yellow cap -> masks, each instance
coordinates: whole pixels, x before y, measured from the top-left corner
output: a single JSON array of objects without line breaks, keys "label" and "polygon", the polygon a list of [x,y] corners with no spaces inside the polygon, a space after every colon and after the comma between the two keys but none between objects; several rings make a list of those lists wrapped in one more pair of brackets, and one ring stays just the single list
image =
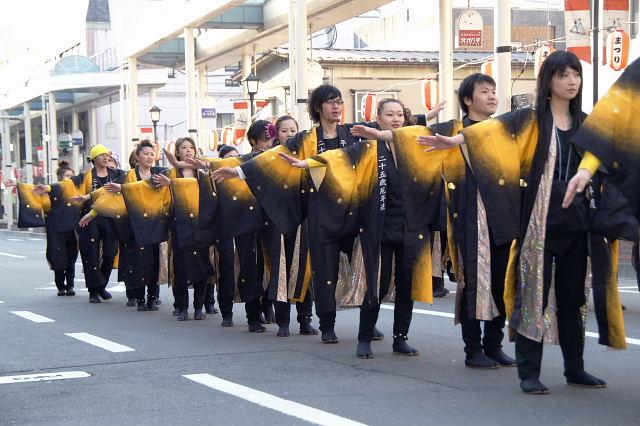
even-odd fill
[{"label": "yellow cap", "polygon": [[90,160],[94,160],[97,157],[102,154],[109,153],[110,151],[107,147],[101,144],[97,144],[92,147],[90,151]]}]

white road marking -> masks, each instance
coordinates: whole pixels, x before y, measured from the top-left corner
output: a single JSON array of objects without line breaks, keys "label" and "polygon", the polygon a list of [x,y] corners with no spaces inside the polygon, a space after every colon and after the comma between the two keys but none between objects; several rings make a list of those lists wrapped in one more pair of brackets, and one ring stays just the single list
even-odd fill
[{"label": "white road marking", "polygon": [[636,286],[620,286],[617,288],[622,289],[638,289],[638,288],[637,284]]},{"label": "white road marking", "polygon": [[22,375],[8,376],[0,376],[0,384],[8,384],[32,382],[43,381],[47,381],[69,379],[89,377],[92,375],[82,371],[67,371],[65,372]]},{"label": "white road marking", "polygon": [[190,374],[183,377],[211,388],[237,397],[264,407],[295,417],[314,424],[332,426],[338,425],[351,426],[363,426],[364,424],[314,408],[288,400],[216,377],[209,374]]},{"label": "white road marking", "polygon": [[[443,312],[421,309],[414,308],[413,313],[435,316],[443,317],[448,318],[454,318],[454,314]],[[640,339],[626,337],[626,341],[628,344],[640,346]],[[597,338],[599,337],[598,333],[592,332],[586,332],[585,335],[589,337]],[[381,304],[380,307],[384,309],[391,310],[395,309],[393,305]]]},{"label": "white road marking", "polygon": [[43,241],[43,239],[41,238],[29,238],[29,241]]},{"label": "white road marking", "polygon": [[21,317],[36,323],[42,323],[55,322],[55,320],[39,315],[29,311],[11,311],[13,314]]},{"label": "white road marking", "polygon": [[7,241],[19,242],[24,241],[23,239],[19,238],[7,238]]},{"label": "white road marking", "polygon": [[[109,292],[121,293],[126,291],[125,285],[121,283],[117,282],[108,283],[114,286],[106,288]],[[33,289],[40,290],[57,290],[57,287],[55,286],[55,282],[50,282],[48,286],[42,287],[37,287]],[[76,288],[75,290],[76,292],[81,291],[85,292],[88,291],[87,288]],[[85,282],[85,280],[81,278],[76,278],[75,281],[78,282]]]},{"label": "white road marking", "polygon": [[21,259],[25,259],[28,257],[24,256],[18,255],[2,252],[0,252],[0,256],[4,256]]},{"label": "white road marking", "polygon": [[640,294],[639,290],[637,288],[634,290],[625,290],[623,289],[618,291],[621,293],[625,293]]},{"label": "white road marking", "polygon": [[4,302],[0,300],[0,304],[4,303]]},{"label": "white road marking", "polygon": [[127,352],[135,351],[134,349],[102,338],[85,332],[79,333],[65,333],[65,335],[101,348],[114,353]]}]

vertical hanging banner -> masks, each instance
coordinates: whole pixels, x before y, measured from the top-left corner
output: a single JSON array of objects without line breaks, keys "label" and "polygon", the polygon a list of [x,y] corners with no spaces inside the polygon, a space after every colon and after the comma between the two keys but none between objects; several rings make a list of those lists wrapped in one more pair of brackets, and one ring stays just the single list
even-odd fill
[{"label": "vertical hanging banner", "polygon": [[591,63],[591,49],[590,36],[592,27],[591,22],[590,0],[565,0],[565,24],[566,44],[567,50],[572,52],[577,55],[580,60]]},{"label": "vertical hanging banner", "polygon": [[237,146],[241,144],[246,133],[247,129],[249,125],[249,101],[238,101],[233,103],[234,111],[234,132],[233,143]]},{"label": "vertical hanging banner", "polygon": [[602,20],[603,24],[602,39],[602,46],[604,46],[603,64],[609,63],[611,68],[616,69],[614,65],[609,62],[610,53],[608,50],[609,46],[608,42],[609,40],[610,32],[616,30],[625,30],[628,34],[630,29],[629,26],[628,21],[630,21],[629,10],[629,0],[604,0],[603,5],[603,16]]}]

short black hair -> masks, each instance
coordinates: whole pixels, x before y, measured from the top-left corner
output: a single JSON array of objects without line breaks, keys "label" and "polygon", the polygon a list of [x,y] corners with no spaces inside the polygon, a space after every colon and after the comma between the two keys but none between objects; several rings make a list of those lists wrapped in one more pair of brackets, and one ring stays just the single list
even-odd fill
[{"label": "short black hair", "polygon": [[253,122],[247,131],[246,136],[251,146],[254,146],[259,139],[264,139],[265,137],[270,138],[266,135],[267,131],[267,127],[271,122],[264,120],[257,120]]},{"label": "short black hair", "polygon": [[307,111],[313,123],[320,123],[320,112],[322,108],[322,105],[325,101],[337,98],[342,99],[342,95],[339,89],[332,85],[324,84],[315,88],[311,93],[307,101]]},{"label": "short black hair", "polygon": [[154,149],[154,145],[149,141],[150,140],[144,139],[137,144],[135,151],[136,155],[137,155],[141,152],[143,148],[149,148]]},{"label": "short black hair", "polygon": [[486,74],[480,73],[475,73],[466,77],[461,83],[458,90],[458,99],[460,108],[461,108],[466,116],[468,113],[468,107],[464,101],[467,98],[473,100],[473,93],[478,83],[487,83],[495,87],[496,85],[495,80],[490,76]]}]

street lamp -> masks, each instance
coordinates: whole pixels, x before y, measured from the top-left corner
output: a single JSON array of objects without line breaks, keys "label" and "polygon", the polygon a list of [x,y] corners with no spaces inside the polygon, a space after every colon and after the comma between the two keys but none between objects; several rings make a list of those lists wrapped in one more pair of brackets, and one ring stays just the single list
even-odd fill
[{"label": "street lamp", "polygon": [[254,97],[258,90],[260,79],[252,73],[243,81],[246,90],[249,96],[250,102],[250,106],[251,118],[255,114]]},{"label": "street lamp", "polygon": [[154,142],[157,143],[157,123],[159,122],[160,118],[161,109],[155,105],[150,108],[149,112],[151,120],[153,124],[154,138]]}]

